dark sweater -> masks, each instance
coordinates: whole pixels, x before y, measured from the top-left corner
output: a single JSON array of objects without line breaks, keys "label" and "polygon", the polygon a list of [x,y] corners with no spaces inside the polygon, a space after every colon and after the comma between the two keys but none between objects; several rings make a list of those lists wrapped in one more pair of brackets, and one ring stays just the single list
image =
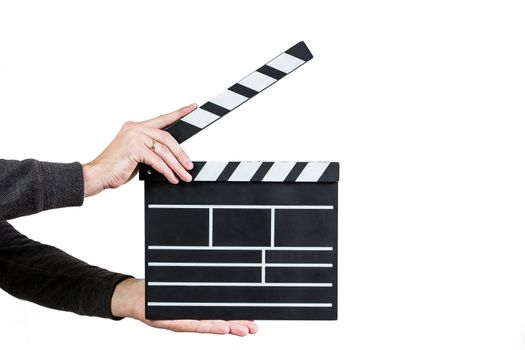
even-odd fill
[{"label": "dark sweater", "polygon": [[83,205],[84,191],[82,168],[79,163],[64,164],[41,162],[34,160],[17,161],[0,159],[0,288],[18,298],[30,301],[47,307],[65,311],[70,311],[78,314],[116,319],[111,313],[111,298],[116,285],[130,276],[112,272],[86,263],[71,256],[57,248],[34,241],[16,231],[6,220],[50,209],[71,206]]}]

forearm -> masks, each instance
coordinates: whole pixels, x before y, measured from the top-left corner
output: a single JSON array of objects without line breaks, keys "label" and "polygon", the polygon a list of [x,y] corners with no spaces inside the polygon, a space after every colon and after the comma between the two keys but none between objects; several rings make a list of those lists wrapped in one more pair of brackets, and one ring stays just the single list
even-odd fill
[{"label": "forearm", "polygon": [[57,248],[31,240],[17,232],[13,227],[6,222],[0,222],[0,287],[13,296],[55,309],[73,312],[78,314],[108,318],[115,318],[111,312],[111,299],[116,285],[130,276],[112,272],[86,263],[69,255]]},{"label": "forearm", "polygon": [[0,220],[6,220],[39,212],[45,210],[69,206],[79,206],[83,204],[84,192],[84,184],[81,164],[77,163],[56,163],[42,162],[32,159],[22,161],[8,160],[0,160]]}]

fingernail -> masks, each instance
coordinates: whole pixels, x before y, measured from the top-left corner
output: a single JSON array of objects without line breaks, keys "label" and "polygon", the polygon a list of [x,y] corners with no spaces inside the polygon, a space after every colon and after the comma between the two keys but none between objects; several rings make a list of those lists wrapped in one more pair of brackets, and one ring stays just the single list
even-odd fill
[{"label": "fingernail", "polygon": [[193,168],[193,162],[192,164],[191,160],[187,159],[186,162],[188,168],[191,169]]},{"label": "fingernail", "polygon": [[188,182],[192,181],[192,177],[189,173],[187,177],[188,178]]}]

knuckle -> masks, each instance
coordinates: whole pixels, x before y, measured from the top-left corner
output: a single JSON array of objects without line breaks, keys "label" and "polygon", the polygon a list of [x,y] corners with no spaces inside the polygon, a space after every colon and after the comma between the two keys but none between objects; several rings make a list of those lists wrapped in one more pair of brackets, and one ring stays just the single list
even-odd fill
[{"label": "knuckle", "polygon": [[123,125],[123,129],[130,129],[134,127],[137,123],[133,121],[126,121]]},{"label": "knuckle", "polygon": [[184,152],[180,146],[181,145],[176,144],[173,148],[173,151],[174,155],[178,157],[183,155],[184,153]]},{"label": "knuckle", "polygon": [[159,136],[162,142],[167,144],[172,143],[176,143],[174,139],[170,133],[166,131],[161,131],[159,134]]},{"label": "knuckle", "polygon": [[162,154],[166,154],[168,150],[167,150],[166,146],[162,145],[164,144],[156,143],[155,145],[155,149],[158,153]]}]

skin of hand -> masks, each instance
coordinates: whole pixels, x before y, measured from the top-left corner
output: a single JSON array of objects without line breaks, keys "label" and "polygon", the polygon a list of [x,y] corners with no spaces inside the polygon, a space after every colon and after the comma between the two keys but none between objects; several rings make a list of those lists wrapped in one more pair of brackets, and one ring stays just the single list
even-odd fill
[{"label": "skin of hand", "polygon": [[109,188],[116,188],[126,183],[136,175],[138,163],[146,163],[165,176],[170,183],[177,184],[180,179],[187,182],[192,180],[191,175],[187,172],[193,168],[192,162],[176,140],[166,131],[162,130],[188,114],[197,108],[197,104],[191,104],[176,111],[142,122],[126,122],[112,142],[107,147],[96,159],[82,166],[84,179],[84,191],[85,197],[91,196]]},{"label": "skin of hand", "polygon": [[258,327],[253,321],[237,320],[233,321],[215,320],[149,320],[145,318],[145,284],[143,279],[128,278],[118,284],[112,296],[111,305],[112,314],[116,317],[129,317],[140,321],[152,327],[178,332],[190,332],[220,334],[231,334],[239,336],[245,336],[248,334],[254,334],[258,331]]}]

